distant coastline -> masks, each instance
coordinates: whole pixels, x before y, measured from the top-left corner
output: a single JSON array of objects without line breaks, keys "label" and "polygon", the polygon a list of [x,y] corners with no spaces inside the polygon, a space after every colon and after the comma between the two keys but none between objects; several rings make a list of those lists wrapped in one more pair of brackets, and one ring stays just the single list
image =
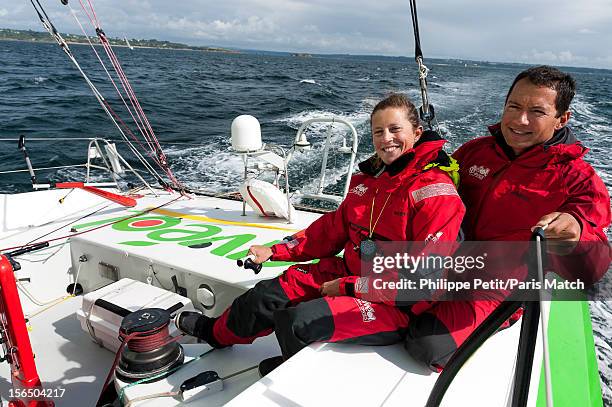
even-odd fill
[{"label": "distant coastline", "polygon": [[[240,51],[216,47],[198,46],[192,46],[185,44],[167,41],[162,41],[154,39],[144,39],[128,38],[129,44],[133,48],[149,48],[198,51],[229,53],[236,54],[241,53]],[[55,43],[54,39],[46,32],[42,32],[30,30],[0,29],[0,40],[23,41],[27,42],[48,43]],[[82,35],[60,33],[68,44],[89,44],[87,38]],[[109,43],[113,46],[129,47],[125,38],[109,38]],[[89,37],[95,45],[100,43],[97,37]]]},{"label": "distant coastline", "polygon": [[[233,54],[241,54],[279,56],[285,57],[290,56],[306,60],[313,59],[328,59],[370,61],[381,61],[414,64],[414,57],[405,56],[375,55],[377,54],[319,53],[284,51],[275,51],[254,49],[213,47],[209,46],[193,46],[181,43],[152,39],[121,38],[109,38],[111,45],[121,47],[128,47],[128,42],[134,48],[148,48],[211,52]],[[523,61],[517,62],[501,60],[497,61],[441,56],[427,58],[427,63],[434,65],[439,62],[443,64],[450,63],[463,65],[467,68],[476,68],[486,66],[495,66],[500,64],[513,65],[520,67],[535,65],[540,63]],[[56,43],[47,32],[28,30],[6,29],[0,28],[0,41],[23,41],[32,43]],[[612,71],[612,68],[580,65],[570,66],[572,65],[553,64],[558,67],[573,72],[586,69]],[[89,45],[86,37],[82,35],[66,34],[61,33],[68,44]],[[90,37],[95,44],[99,45],[98,37]]]}]

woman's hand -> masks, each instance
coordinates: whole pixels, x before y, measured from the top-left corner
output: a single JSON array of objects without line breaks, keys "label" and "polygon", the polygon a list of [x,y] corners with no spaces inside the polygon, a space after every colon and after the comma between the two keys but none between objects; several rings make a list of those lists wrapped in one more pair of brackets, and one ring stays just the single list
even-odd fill
[{"label": "woman's hand", "polygon": [[253,262],[257,264],[260,264],[266,261],[271,257],[273,253],[271,248],[266,246],[258,245],[254,245],[249,248],[248,254],[254,256]]},{"label": "woman's hand", "polygon": [[340,283],[341,279],[339,278],[331,281],[325,282],[321,285],[320,291],[322,296],[328,296],[332,297],[339,296],[341,295],[340,288]]}]

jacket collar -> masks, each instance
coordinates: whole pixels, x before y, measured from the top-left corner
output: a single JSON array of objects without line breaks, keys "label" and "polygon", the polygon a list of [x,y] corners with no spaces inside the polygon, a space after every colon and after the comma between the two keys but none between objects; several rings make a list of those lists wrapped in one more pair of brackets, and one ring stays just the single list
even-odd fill
[{"label": "jacket collar", "polygon": [[508,160],[513,161],[520,157],[520,162],[528,162],[535,165],[551,161],[556,162],[569,161],[583,156],[588,150],[577,139],[570,127],[566,126],[556,131],[551,139],[544,143],[539,145],[533,146],[518,156],[514,152],[506,142],[501,131],[501,126],[499,122],[488,128],[495,141],[495,146],[498,153]]},{"label": "jacket collar", "polygon": [[375,154],[358,165],[359,169],[364,173],[373,176],[378,176],[386,172],[390,177],[394,177],[403,171],[408,167],[416,167],[423,166],[436,157],[438,152],[446,142],[446,141],[433,131],[428,130],[423,132],[422,136],[415,144],[413,148],[407,151],[401,156],[389,165],[385,165]]}]

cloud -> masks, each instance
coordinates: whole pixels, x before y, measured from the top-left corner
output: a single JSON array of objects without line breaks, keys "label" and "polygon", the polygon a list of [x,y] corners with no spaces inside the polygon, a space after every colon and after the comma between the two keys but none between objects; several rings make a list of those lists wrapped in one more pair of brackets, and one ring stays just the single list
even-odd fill
[{"label": "cloud", "polygon": [[[414,46],[409,4],[404,0],[389,0],[374,2],[367,0],[184,0],[169,2],[165,0],[100,0],[92,2],[107,34],[111,36],[160,39],[202,45],[296,52],[413,55]],[[609,0],[516,0],[512,2],[492,2],[488,0],[466,0],[462,2],[420,2],[418,12],[422,47],[426,58],[437,57],[499,61],[527,62],[536,60],[547,63],[596,65],[610,68],[608,39],[612,37],[612,8]],[[42,30],[31,6],[10,0],[0,0],[0,27]],[[57,1],[43,3],[60,31],[74,33],[80,32],[66,7]],[[73,9],[81,9],[78,1],[70,3]],[[79,15],[83,23],[89,23],[81,11]],[[583,41],[588,34],[590,41]]]},{"label": "cloud", "polygon": [[533,49],[528,52],[517,56],[515,55],[510,57],[518,62],[523,62],[533,64],[547,64],[568,65],[586,62],[587,58],[583,56],[574,55],[571,51],[567,50],[559,51]]},{"label": "cloud", "polygon": [[165,21],[160,21],[161,26],[173,32],[178,35],[188,35],[191,33],[198,38],[210,40],[223,40],[227,38],[242,38],[249,41],[265,38],[272,36],[280,31],[278,25],[273,21],[269,19],[256,16],[251,16],[244,19],[225,20],[217,19],[210,21],[191,20],[187,18],[171,19]]}]

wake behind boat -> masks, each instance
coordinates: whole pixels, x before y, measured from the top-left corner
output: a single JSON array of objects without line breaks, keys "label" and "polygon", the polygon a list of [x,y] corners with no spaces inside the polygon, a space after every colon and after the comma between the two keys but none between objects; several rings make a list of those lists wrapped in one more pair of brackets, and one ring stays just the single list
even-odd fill
[{"label": "wake behind boat", "polygon": [[[401,345],[371,347],[336,344],[311,344],[264,378],[260,378],[256,368],[260,361],[280,353],[274,336],[259,339],[253,344],[215,350],[184,337],[170,343],[169,336],[178,337],[171,319],[178,311],[195,309],[216,317],[238,296],[261,280],[276,276],[289,264],[268,261],[260,271],[238,267],[237,261],[244,259],[251,244],[271,245],[304,228],[320,216],[320,212],[303,206],[292,210],[288,172],[292,170],[291,155],[310,145],[304,134],[307,122],[297,132],[291,153],[263,147],[252,125],[233,143],[235,153],[243,158],[245,174],[255,170],[272,173],[272,190],[265,184],[245,186],[252,208],[226,194],[203,194],[185,189],[171,172],[145,116],[140,121],[149,150],[140,155],[153,163],[143,164],[163,188],[152,186],[127,164],[115,145],[100,139],[87,140],[87,174],[83,182],[68,190],[36,180],[37,169],[27,168],[37,192],[2,195],[1,252],[13,255],[13,263],[3,259],[3,310],[23,309],[35,358],[27,360],[25,335],[14,335],[22,326],[17,319],[2,317],[5,360],[1,393],[5,399],[31,400],[45,398],[59,405],[96,405],[109,373],[111,379],[100,404],[125,405],[332,405],[431,405],[446,392],[441,405],[517,405],[510,402],[521,326],[517,324],[473,345],[480,348],[459,370],[451,384],[409,357]],[[548,322],[550,355],[555,364],[554,398],[575,405],[599,405],[601,401],[588,308],[584,302],[552,303]],[[528,405],[542,405],[547,387],[541,382],[542,356],[538,343],[527,383]],[[331,124],[325,142],[318,190],[302,197],[337,203],[343,198],[323,192],[326,159],[332,145]],[[128,176],[141,187],[103,189],[88,178],[98,165],[113,186]],[[346,180],[352,172],[358,135],[349,122],[339,152],[350,154]],[[151,333],[156,341],[136,337],[135,347],[121,348],[125,340],[139,328]],[[115,116],[105,100],[89,82],[109,118]],[[139,114],[144,114],[132,92],[126,98]],[[5,296],[12,284],[19,290],[19,299]],[[24,371],[24,361],[35,362],[37,371]],[[322,122],[336,124],[343,120],[326,118]],[[116,121],[119,130],[129,134],[121,121]],[[19,255],[16,250],[36,249]],[[30,155],[36,150],[28,144]]]}]

